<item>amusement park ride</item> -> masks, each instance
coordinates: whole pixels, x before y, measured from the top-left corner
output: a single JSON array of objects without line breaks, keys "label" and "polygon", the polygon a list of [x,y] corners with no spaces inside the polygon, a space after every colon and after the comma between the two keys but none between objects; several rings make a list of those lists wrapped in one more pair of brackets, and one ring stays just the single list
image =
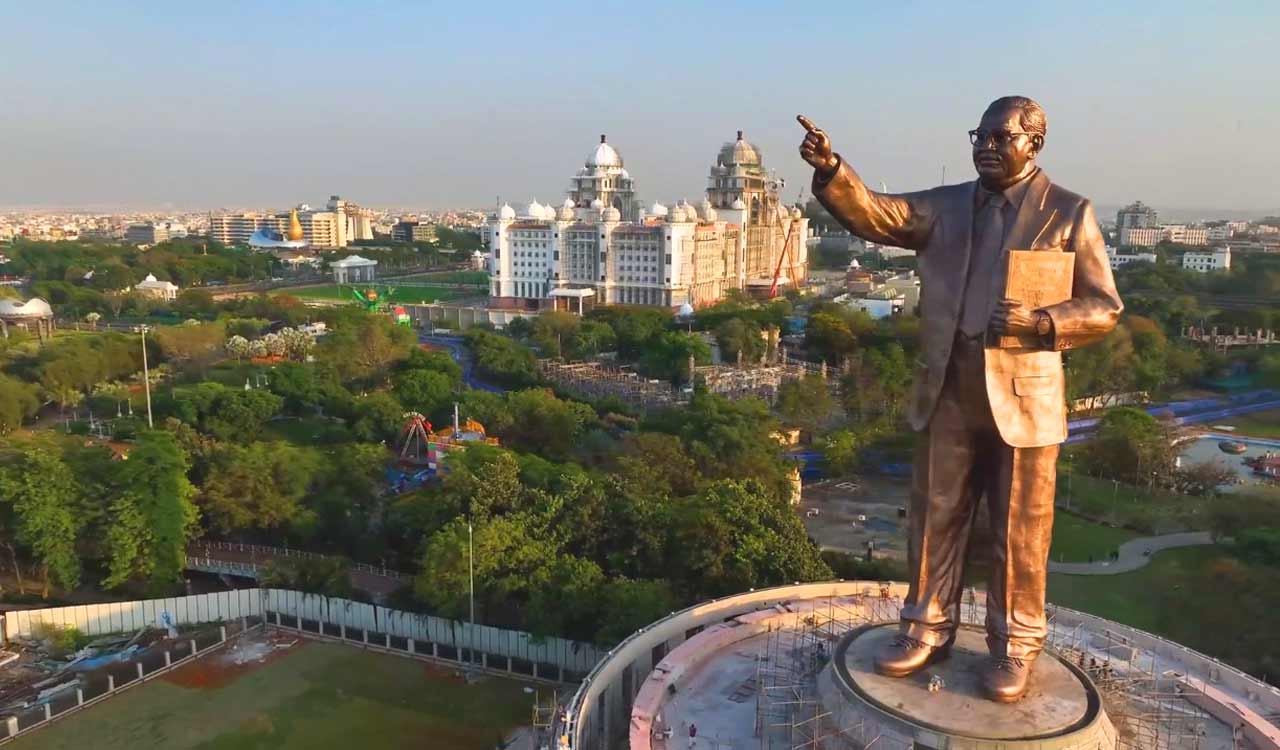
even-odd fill
[{"label": "amusement park ride", "polygon": [[383,313],[391,315],[399,325],[410,326],[412,321],[405,308],[398,305],[392,306],[389,301],[394,298],[395,287],[384,287],[382,294],[376,287],[370,287],[360,290],[352,287],[350,291],[353,298],[365,308],[366,312],[375,313]]},{"label": "amusement park ride", "polygon": [[460,423],[458,407],[454,405],[453,424],[437,432],[426,418],[418,412],[406,412],[403,416],[405,421],[397,441],[399,448],[396,468],[390,471],[388,478],[398,493],[420,485],[444,472],[444,458],[448,453],[466,448],[468,444],[478,443],[495,446],[499,445],[498,439],[487,436],[483,425],[472,418]]}]

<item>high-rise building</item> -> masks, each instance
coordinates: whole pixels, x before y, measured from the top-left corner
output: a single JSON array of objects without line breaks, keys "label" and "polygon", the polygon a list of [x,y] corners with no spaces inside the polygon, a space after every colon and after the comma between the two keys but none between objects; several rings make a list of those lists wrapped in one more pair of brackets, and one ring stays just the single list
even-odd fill
[{"label": "high-rise building", "polygon": [[806,279],[808,222],[798,208],[787,209],[777,195],[780,183],[766,176],[758,149],[738,135],[738,140],[724,144],[712,168],[706,196],[696,207],[683,200],[670,208],[656,202],[647,210],[641,206],[620,154],[603,138],[574,178],[568,197],[559,209],[533,201],[520,214],[505,204],[486,222],[484,239],[490,250],[491,296],[500,304],[565,307],[577,311],[589,304],[638,304],[677,308],[689,303],[695,307],[714,303],[732,289],[747,289],[763,295],[771,288],[777,271],[782,288]]},{"label": "high-rise building", "polygon": [[1153,228],[1158,225],[1158,216],[1156,210],[1138,201],[1121,209],[1117,212],[1116,229],[1121,233],[1127,229],[1138,229]]},{"label": "high-rise building", "polygon": [[151,245],[167,241],[170,237],[168,225],[161,223],[130,224],[125,232],[124,239],[126,243],[141,245]]}]

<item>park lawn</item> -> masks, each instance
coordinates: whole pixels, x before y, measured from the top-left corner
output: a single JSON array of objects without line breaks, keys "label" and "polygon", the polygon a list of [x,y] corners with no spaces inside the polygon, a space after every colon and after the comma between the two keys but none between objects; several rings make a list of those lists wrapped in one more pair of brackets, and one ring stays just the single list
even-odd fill
[{"label": "park lawn", "polygon": [[445,750],[489,750],[510,730],[528,722],[533,700],[518,682],[488,677],[468,686],[439,668],[406,658],[370,653],[345,645],[311,642],[217,689],[187,688],[161,677],[15,741],[13,750],[81,750],[85,747],[138,750],[335,750],[420,747],[428,746]]},{"label": "park lawn", "polygon": [[483,271],[438,271],[414,274],[397,277],[386,282],[390,284],[400,281],[428,282],[433,281],[446,284],[466,284],[487,285],[489,281],[489,275]]},{"label": "park lawn", "polygon": [[[386,283],[380,282],[375,285],[384,302],[401,303],[415,303],[452,300],[464,296],[480,294],[481,290],[473,290],[431,286],[409,286],[397,287],[394,282]],[[352,285],[324,285],[286,289],[279,292],[303,299],[348,300],[355,301],[351,293]],[[387,300],[384,290],[389,287],[394,290]]]},{"label": "park lawn", "polygon": [[1136,533],[1125,529],[1115,528],[1087,520],[1059,509],[1055,514],[1052,542],[1050,556],[1051,560],[1062,562],[1087,562],[1091,560],[1104,560],[1123,543],[1137,537]]},{"label": "park lawn", "polygon": [[1237,427],[1235,434],[1246,436],[1275,439],[1280,439],[1280,408],[1241,415],[1215,423]]},{"label": "park lawn", "polygon": [[1100,479],[1077,473],[1069,479],[1060,470],[1058,480],[1058,500],[1071,510],[1089,518],[1096,518],[1118,526],[1134,529],[1144,535],[1153,535],[1186,531],[1208,530],[1210,519],[1207,510],[1213,499],[1188,496],[1157,489],[1153,493],[1144,488]]},{"label": "park lawn", "polygon": [[1245,562],[1220,546],[1201,546],[1157,552],[1150,564],[1134,572],[1117,575],[1080,576],[1049,574],[1046,597],[1051,603],[1114,620],[1173,640],[1190,648],[1218,658],[1255,675],[1276,674],[1280,664],[1280,629],[1273,627],[1275,611],[1280,611],[1280,586],[1274,585],[1280,574],[1276,568]]}]

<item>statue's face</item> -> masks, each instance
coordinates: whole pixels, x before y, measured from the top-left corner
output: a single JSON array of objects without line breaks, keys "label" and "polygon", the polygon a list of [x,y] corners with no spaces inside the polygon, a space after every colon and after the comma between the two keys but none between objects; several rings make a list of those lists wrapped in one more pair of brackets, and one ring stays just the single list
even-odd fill
[{"label": "statue's face", "polygon": [[1043,138],[1038,135],[1026,135],[1021,123],[1021,110],[1015,106],[986,111],[977,129],[979,133],[973,148],[973,162],[980,179],[984,185],[993,188],[1003,188],[1017,181],[1032,169],[1034,160],[1043,144]]}]

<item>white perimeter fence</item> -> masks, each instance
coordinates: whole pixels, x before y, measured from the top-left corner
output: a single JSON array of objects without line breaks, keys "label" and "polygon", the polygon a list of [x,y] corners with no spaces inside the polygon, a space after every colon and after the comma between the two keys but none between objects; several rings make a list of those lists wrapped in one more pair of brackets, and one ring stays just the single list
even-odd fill
[{"label": "white perimeter fence", "polygon": [[592,645],[555,637],[538,638],[526,632],[494,628],[337,598],[288,590],[255,588],[171,598],[16,611],[3,614],[3,640],[29,636],[39,623],[73,627],[90,636],[127,632],[168,622],[176,626],[260,618],[268,622],[327,637],[359,641],[420,656],[486,665],[490,668],[563,681],[575,681],[590,671],[605,653]]}]

